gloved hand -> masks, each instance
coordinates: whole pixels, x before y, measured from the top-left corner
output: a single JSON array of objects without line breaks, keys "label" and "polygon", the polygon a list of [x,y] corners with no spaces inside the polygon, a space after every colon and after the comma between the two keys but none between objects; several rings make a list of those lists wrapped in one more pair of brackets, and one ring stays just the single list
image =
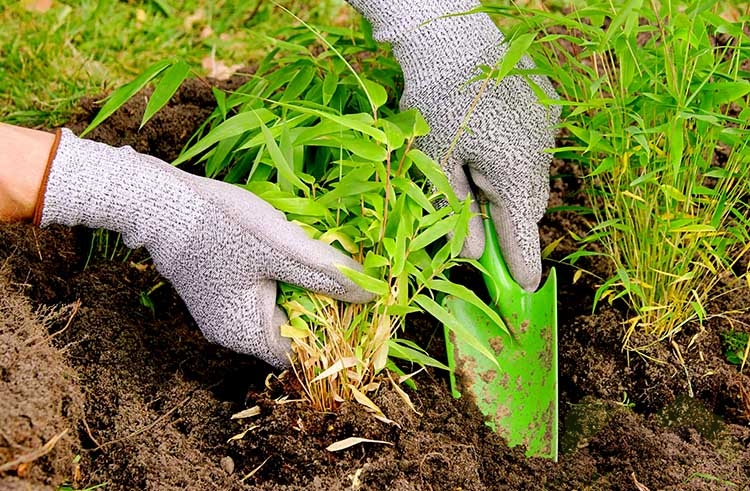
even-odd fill
[{"label": "gloved hand", "polygon": [[[541,278],[540,245],[537,224],[546,209],[549,191],[549,165],[552,158],[543,151],[554,146],[555,126],[561,113],[558,105],[548,108],[541,105],[526,81],[520,76],[505,77],[499,84],[490,82],[475,108],[471,108],[483,82],[466,83],[480,72],[476,69],[481,65],[495,66],[507,51],[503,36],[488,16],[480,13],[442,18],[446,14],[465,12],[481,5],[475,0],[347,0],[372,23],[375,40],[391,43],[393,52],[404,72],[405,86],[401,101],[402,109],[417,107],[431,127],[431,132],[416,143],[423,151],[441,163],[457,196],[462,199],[470,196],[471,188],[464,168],[489,201],[503,255],[515,280],[528,291],[536,290]],[[462,252],[465,257],[477,258],[482,254],[485,240],[480,217],[476,216],[470,224],[469,234]],[[533,80],[551,97],[558,97],[547,78],[534,76]],[[521,68],[534,68],[532,61],[525,56],[519,64]],[[467,128],[463,130],[461,125],[470,112]],[[460,131],[460,138],[454,148],[449,150]]]},{"label": "gloved hand", "polygon": [[145,246],[151,255],[158,271],[171,282],[208,340],[242,353],[251,354],[277,367],[288,366],[289,341],[280,336],[280,325],[286,321],[285,315],[276,305],[277,281],[287,282],[346,301],[366,302],[374,298],[338,271],[336,264],[361,269],[355,261],[322,242],[310,239],[301,228],[287,221],[283,214],[253,194],[234,185],[191,175],[159,160],[136,152],[130,147],[116,148],[79,138],[63,128],[48,175],[43,201],[37,204],[37,221],[42,227],[53,223],[104,228],[120,232],[127,247]]}]

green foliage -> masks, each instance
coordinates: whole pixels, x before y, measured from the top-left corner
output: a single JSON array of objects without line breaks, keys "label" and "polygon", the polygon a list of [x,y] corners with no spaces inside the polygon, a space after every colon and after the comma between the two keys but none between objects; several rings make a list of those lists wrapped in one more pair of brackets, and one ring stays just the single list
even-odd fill
[{"label": "green foliage", "polygon": [[121,240],[121,234],[103,229],[96,229],[91,235],[90,247],[84,268],[87,268],[93,258],[101,258],[111,261],[117,260],[125,263],[131,256],[132,250],[126,247]]},{"label": "green foliage", "polygon": [[[613,274],[599,289],[594,302],[624,299],[632,309],[625,342],[631,348],[645,348],[643,336],[631,344],[632,333],[646,334],[645,344],[673,335],[687,322],[705,319],[705,306],[722,274],[731,274],[732,264],[746,251],[750,236],[747,199],[750,189],[750,105],[750,75],[746,61],[750,56],[747,16],[732,22],[721,17],[721,3],[697,1],[654,3],[630,0],[587,4],[567,14],[501,7],[488,8],[494,12],[523,18],[514,35],[531,32],[539,36],[532,48],[541,71],[552,76],[565,100],[563,135],[572,144],[556,150],[559,157],[579,162],[587,175],[588,193],[596,223],[584,243],[600,243],[602,253],[611,263]],[[573,261],[592,252],[584,250],[569,257]]]},{"label": "green foliage", "polygon": [[743,366],[747,363],[748,355],[750,352],[750,335],[746,332],[731,330],[721,332],[721,336],[724,346],[724,353],[727,360],[734,365]]},{"label": "green foliage", "polygon": [[[288,285],[281,286],[281,304],[291,319],[284,334],[293,338],[298,360],[296,368],[311,397],[322,408],[330,408],[342,399],[359,398],[372,387],[374,376],[387,365],[389,355],[415,363],[443,367],[413,344],[399,339],[396,335],[407,314],[426,310],[442,320],[452,316],[432,298],[442,293],[458,294],[474,303],[484,304],[469,290],[460,290],[446,278],[448,269],[459,262],[458,254],[468,229],[469,207],[455,197],[438,164],[413,147],[414,139],[430,130],[417,111],[396,112],[400,74],[392,59],[378,55],[367,40],[349,30],[325,28],[325,36],[309,28],[289,31],[283,41],[262,61],[252,79],[232,93],[217,92],[217,107],[194,142],[187,147],[176,163],[196,158],[205,164],[206,175],[239,184],[272,204],[306,229],[311,236],[346,251],[364,264],[364,273],[344,271],[352,280],[380,297],[369,306],[347,306]],[[437,210],[432,203],[440,197],[451,204]]]},{"label": "green foliage", "polygon": [[[401,83],[400,70],[392,58],[376,51],[372,40],[350,29],[327,27],[322,31],[307,25],[284,31],[280,37],[268,40],[276,46],[260,62],[245,84],[230,93],[215,88],[216,108],[174,163],[202,163],[206,176],[242,186],[286,214],[312,237],[345,251],[364,265],[364,272],[343,270],[354,282],[379,296],[371,305],[348,305],[286,284],[280,287],[280,304],[291,320],[282,333],[292,338],[296,359],[294,368],[314,404],[324,410],[334,407],[342,400],[354,398],[377,412],[365,394],[376,387],[376,375],[387,366],[397,368],[389,357],[416,364],[447,368],[414,344],[397,336],[407,314],[428,311],[461,337],[471,336],[435,298],[444,294],[455,295],[492,313],[473,291],[450,282],[446,274],[453,265],[467,261],[458,258],[468,227],[471,212],[467,202],[458,201],[439,165],[412,145],[430,129],[418,111],[397,112]],[[148,83],[156,84],[144,122],[169,99],[175,88],[189,74],[179,62],[158,62],[132,82],[114,92],[92,126],[97,124]],[[467,341],[495,360],[490,350],[473,338]],[[432,203],[442,200],[449,205],[437,209]]]}]

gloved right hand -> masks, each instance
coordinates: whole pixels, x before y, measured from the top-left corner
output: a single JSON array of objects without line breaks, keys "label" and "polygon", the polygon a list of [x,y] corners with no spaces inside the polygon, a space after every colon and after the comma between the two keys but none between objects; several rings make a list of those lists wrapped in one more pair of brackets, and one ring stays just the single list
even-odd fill
[{"label": "gloved right hand", "polygon": [[[504,258],[514,279],[528,291],[536,290],[542,275],[540,242],[537,224],[546,209],[549,191],[549,166],[552,158],[545,150],[554,146],[560,106],[543,106],[527,81],[522,76],[507,76],[499,82],[470,81],[479,74],[479,66],[495,66],[507,53],[508,45],[493,21],[484,13],[463,14],[480,6],[479,0],[346,0],[372,23],[374,39],[390,43],[395,56],[403,70],[405,86],[401,101],[402,108],[418,108],[430,126],[430,133],[416,141],[418,147],[441,164],[458,198],[486,198],[491,206],[493,219]],[[462,251],[464,257],[479,258],[485,248],[485,240],[478,205],[474,202],[471,209],[478,214],[470,221],[469,232]],[[551,100],[558,96],[548,79],[536,75],[530,77]],[[518,64],[520,68],[531,69],[535,66],[529,58],[523,57]],[[484,196],[472,196],[471,181]]]},{"label": "gloved right hand", "polygon": [[290,283],[346,301],[362,303],[372,300],[373,295],[361,289],[338,270],[337,265],[360,270],[358,263],[330,246],[309,238],[301,228],[287,221],[283,214],[253,194],[237,186],[189,174],[153,157],[137,153],[130,147],[115,148],[99,143],[78,138],[70,131],[63,129],[47,175],[43,198],[37,203],[36,222],[43,226],[56,223],[72,226],[78,224],[120,232],[127,247],[146,246],[158,271],[171,282],[208,340],[242,353],[253,355],[277,367],[288,366],[289,341],[279,335],[287,316],[276,306],[277,280]]}]

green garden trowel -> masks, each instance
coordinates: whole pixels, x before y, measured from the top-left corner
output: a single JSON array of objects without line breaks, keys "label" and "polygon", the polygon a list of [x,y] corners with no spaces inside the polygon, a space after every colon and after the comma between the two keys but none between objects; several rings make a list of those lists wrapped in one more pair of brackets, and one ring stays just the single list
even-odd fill
[{"label": "green garden trowel", "polygon": [[503,259],[492,220],[489,215],[488,205],[482,205],[482,211],[486,242],[485,248],[479,262],[486,270],[482,274],[491,299],[491,305],[505,324],[500,326],[477,307],[454,296],[446,296],[442,303],[476,339],[494,353],[494,360],[472,347],[470,343],[446,329],[447,354],[453,395],[473,398],[481,412],[488,418],[487,424],[507,441],[509,446],[526,445],[526,456],[546,457],[558,461],[558,365],[557,342],[556,275],[553,267],[543,287],[533,293],[527,292],[514,281]]}]

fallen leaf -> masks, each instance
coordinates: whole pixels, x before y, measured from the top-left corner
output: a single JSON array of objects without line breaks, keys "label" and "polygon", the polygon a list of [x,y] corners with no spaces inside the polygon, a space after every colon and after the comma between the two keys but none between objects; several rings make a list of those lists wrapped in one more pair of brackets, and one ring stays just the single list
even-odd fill
[{"label": "fallen leaf", "polygon": [[636,477],[636,476],[635,472],[631,473],[631,477],[638,491],[650,491],[650,489],[646,486],[639,482]]},{"label": "fallen leaf", "polygon": [[243,482],[257,473],[260,469],[270,458],[271,457],[267,457],[261,464],[254,468],[251,472],[246,475],[241,479],[240,478],[240,482]]},{"label": "fallen leaf", "polygon": [[25,462],[18,465],[16,472],[17,476],[21,478],[25,478],[29,475],[31,468],[31,463],[29,463]]},{"label": "fallen leaf", "polygon": [[200,36],[201,39],[206,39],[212,36],[214,32],[213,30],[210,26],[206,25],[201,31]]},{"label": "fallen leaf", "polygon": [[207,76],[218,80],[227,80],[238,70],[244,66],[241,64],[237,64],[228,66],[220,60],[216,60],[213,56],[207,56],[202,59],[202,66],[207,72]]},{"label": "fallen leaf", "polygon": [[231,419],[241,419],[248,418],[260,415],[260,410],[259,406],[254,406],[234,414],[231,417]]},{"label": "fallen leaf", "polygon": [[242,432],[231,437],[227,440],[227,444],[228,443],[235,440],[240,440],[244,438],[248,432],[252,431],[260,427],[257,425],[253,425],[248,428]]},{"label": "fallen leaf", "polygon": [[27,0],[23,3],[26,10],[31,11],[42,13],[46,12],[52,7],[53,1],[51,0]]},{"label": "fallen leaf", "polygon": [[184,28],[188,31],[191,30],[194,24],[201,21],[205,19],[205,13],[203,9],[199,8],[192,14],[185,17],[183,24]]},{"label": "fallen leaf", "polygon": [[334,452],[346,449],[359,444],[366,443],[373,443],[384,444],[393,446],[393,443],[379,440],[368,439],[359,437],[351,437],[341,440],[330,445],[325,449],[331,452]]},{"label": "fallen leaf", "polygon": [[401,398],[409,407],[413,412],[422,417],[422,414],[416,408],[412,402],[408,394],[400,387],[398,383],[395,382],[391,376],[390,372],[386,372],[388,373],[388,377],[394,389]]},{"label": "fallen leaf", "polygon": [[150,267],[149,264],[145,263],[137,263],[130,261],[130,266],[135,269],[139,272],[143,272],[147,271]]}]

